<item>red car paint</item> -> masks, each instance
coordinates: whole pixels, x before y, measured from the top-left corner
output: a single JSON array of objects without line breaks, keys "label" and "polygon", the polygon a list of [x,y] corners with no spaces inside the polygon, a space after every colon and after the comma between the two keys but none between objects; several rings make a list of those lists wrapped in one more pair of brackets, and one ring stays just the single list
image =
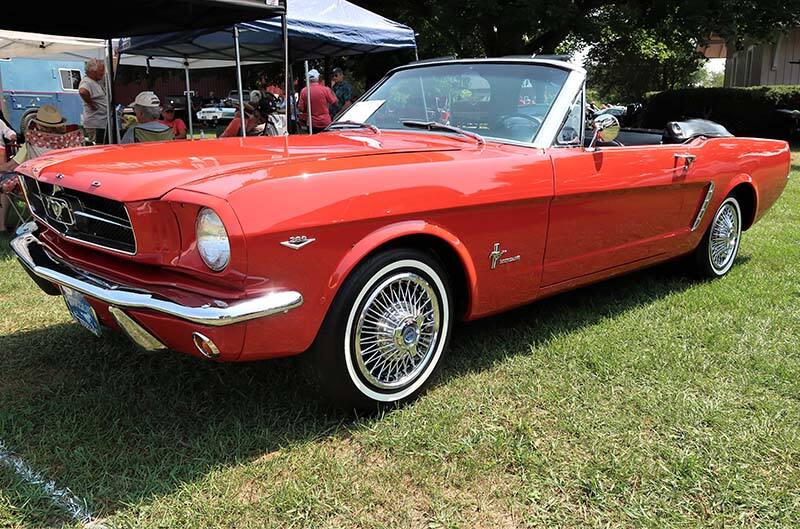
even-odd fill
[{"label": "red car paint", "polygon": [[[137,253],[133,257],[65,240],[40,222],[41,240],[65,261],[127,285],[140,286],[175,301],[240,300],[271,288],[288,288],[302,293],[305,303],[287,313],[222,327],[203,327],[147,310],[130,311],[129,315],[171,349],[198,355],[190,334],[198,330],[219,345],[221,361],[246,361],[301,353],[311,345],[336,293],[353,268],[375,249],[406,237],[423,237],[449,247],[465,281],[456,287],[466,296],[464,319],[472,319],[510,309],[549,295],[688,253],[698,244],[712,217],[707,214],[697,230],[690,230],[711,181],[717,187],[708,211],[714,211],[734,186],[743,185],[755,196],[755,209],[745,225],[757,221],[779,196],[787,183],[790,153],[786,142],[743,138],[696,139],[688,144],[599,148],[594,153],[581,148],[537,148],[489,142],[485,146],[453,135],[411,131],[374,133],[364,130],[282,138],[266,137],[75,149],[45,156],[21,166],[21,173],[53,184],[57,174],[64,175],[58,185],[125,202],[137,237]],[[222,273],[206,269],[195,248],[194,225],[198,209],[205,206],[214,209],[223,220],[231,241],[232,261]],[[492,269],[490,255],[496,243],[519,260]],[[280,245],[294,235],[317,239],[300,251]],[[99,318],[108,326],[116,325],[103,302],[90,300]],[[687,169],[675,155],[684,152],[698,157]]]}]

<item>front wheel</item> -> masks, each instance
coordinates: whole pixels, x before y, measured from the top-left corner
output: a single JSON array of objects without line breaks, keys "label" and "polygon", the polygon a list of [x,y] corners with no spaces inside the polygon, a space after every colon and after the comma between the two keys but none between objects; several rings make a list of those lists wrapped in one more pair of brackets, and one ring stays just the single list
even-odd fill
[{"label": "front wheel", "polygon": [[310,354],[313,374],[329,403],[339,408],[371,411],[410,400],[422,393],[437,369],[450,335],[453,316],[453,305],[447,276],[440,262],[431,255],[413,249],[394,249],[370,257],[351,274],[337,295]]},{"label": "front wheel", "polygon": [[694,257],[696,270],[701,276],[713,278],[721,277],[728,273],[731,268],[738,253],[742,230],[742,217],[740,205],[735,196],[728,196],[718,208],[708,229],[695,252]]}]

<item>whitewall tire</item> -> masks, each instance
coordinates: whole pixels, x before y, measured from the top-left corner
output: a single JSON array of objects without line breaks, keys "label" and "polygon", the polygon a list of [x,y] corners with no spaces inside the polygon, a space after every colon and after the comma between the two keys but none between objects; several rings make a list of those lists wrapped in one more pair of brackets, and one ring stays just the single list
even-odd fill
[{"label": "whitewall tire", "polygon": [[742,231],[742,216],[740,204],[734,195],[730,195],[724,200],[717,209],[707,230],[694,254],[695,266],[698,273],[703,276],[713,278],[722,277],[730,271],[738,254]]},{"label": "whitewall tire", "polygon": [[433,256],[413,249],[392,249],[367,258],[346,280],[331,307],[310,355],[314,376],[329,403],[341,408],[373,410],[411,400],[423,392],[440,365],[451,331],[453,316],[453,303],[448,278],[441,263]]}]

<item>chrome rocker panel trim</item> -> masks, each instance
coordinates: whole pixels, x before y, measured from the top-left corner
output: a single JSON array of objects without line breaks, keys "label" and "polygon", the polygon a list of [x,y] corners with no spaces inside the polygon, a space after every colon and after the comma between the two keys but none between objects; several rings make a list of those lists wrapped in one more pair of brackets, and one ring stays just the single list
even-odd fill
[{"label": "chrome rocker panel trim", "polygon": [[76,268],[52,255],[33,233],[24,233],[11,241],[11,247],[24,266],[33,274],[46,281],[69,288],[118,308],[151,310],[200,325],[217,327],[230,325],[290,311],[302,305],[303,297],[299,292],[291,291],[273,292],[229,304],[223,301],[213,300],[199,307],[185,306],[168,300],[148,291],[114,283]]}]

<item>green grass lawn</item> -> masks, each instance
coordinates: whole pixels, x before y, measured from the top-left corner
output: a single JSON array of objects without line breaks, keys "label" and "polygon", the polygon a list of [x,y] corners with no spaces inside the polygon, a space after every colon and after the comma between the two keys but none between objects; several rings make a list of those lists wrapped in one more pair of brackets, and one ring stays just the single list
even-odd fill
[{"label": "green grass lawn", "polygon": [[[110,527],[185,528],[226,527],[396,528],[625,527],[800,527],[800,156],[796,155],[790,185],[775,208],[744,237],[737,265],[722,281],[700,282],[684,277],[674,265],[658,267],[557,297],[494,318],[457,327],[439,382],[419,402],[379,417],[353,420],[318,411],[295,360],[246,365],[217,365],[176,354],[141,354],[119,335],[96,340],[70,321],[62,301],[42,295],[10,256],[5,238],[0,243],[0,441],[39,471],[88,501],[91,510]],[[69,516],[8,470],[0,466],[0,527],[70,526]]]}]

